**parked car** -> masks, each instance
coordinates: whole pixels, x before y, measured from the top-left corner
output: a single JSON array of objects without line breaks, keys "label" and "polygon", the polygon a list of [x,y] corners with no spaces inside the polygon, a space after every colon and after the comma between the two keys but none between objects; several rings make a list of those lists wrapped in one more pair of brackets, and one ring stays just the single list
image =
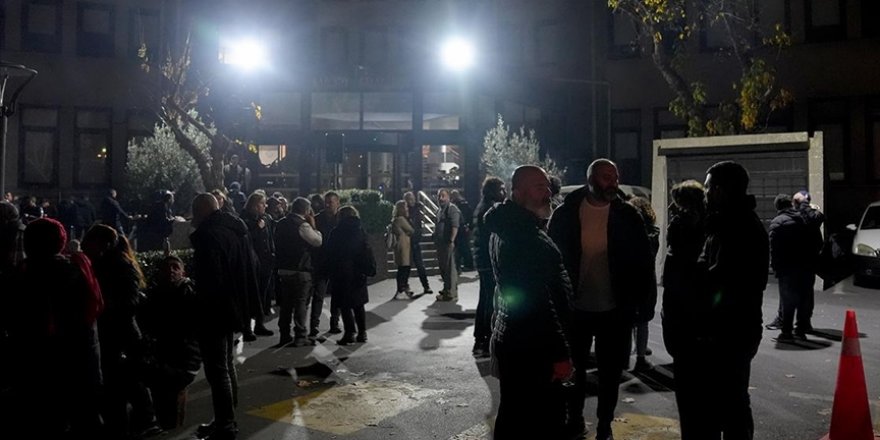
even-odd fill
[{"label": "parked car", "polygon": [[869,204],[864,212],[858,225],[848,225],[847,228],[855,231],[852,247],[852,252],[854,263],[854,282],[859,285],[863,285],[870,281],[880,281],[880,201]]},{"label": "parked car", "polygon": [[[630,198],[636,196],[645,198],[651,201],[651,190],[645,187],[624,184],[620,184],[619,189]],[[570,193],[579,189],[584,185],[566,185],[561,188],[560,194],[563,198]]]}]

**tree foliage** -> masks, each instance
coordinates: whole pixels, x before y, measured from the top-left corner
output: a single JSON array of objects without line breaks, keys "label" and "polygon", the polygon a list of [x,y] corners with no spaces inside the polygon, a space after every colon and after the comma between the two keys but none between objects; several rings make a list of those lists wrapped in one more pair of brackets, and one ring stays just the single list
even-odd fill
[{"label": "tree foliage", "polygon": [[[609,7],[616,13],[626,14],[635,23],[638,35],[636,43],[640,50],[651,57],[654,64],[675,95],[669,106],[670,111],[687,122],[690,136],[698,136],[755,132],[764,128],[771,113],[788,105],[793,99],[791,93],[780,85],[775,69],[769,61],[770,57],[779,55],[781,49],[791,44],[791,39],[781,24],[776,24],[769,35],[758,20],[761,2],[754,0],[608,0]],[[725,47],[719,49],[718,57],[734,60],[739,69],[739,78],[732,83],[730,96],[712,97],[719,105],[717,114],[709,118],[706,108],[709,98],[704,79],[687,70],[688,49],[699,36],[700,29],[710,27],[723,30]]]},{"label": "tree foliage", "polygon": [[[241,107],[232,94],[221,96],[211,95],[216,76],[210,73],[211,69],[193,65],[193,46],[189,32],[183,32],[187,36],[181,41],[170,41],[163,45],[165,55],[157,57],[158,48],[149,48],[143,42],[138,52],[142,70],[148,78],[148,95],[159,119],[164,122],[175,138],[179,147],[192,158],[206,188],[223,188],[223,168],[225,156],[231,148],[245,145],[242,141],[236,139],[223,132],[228,126],[217,123],[217,114],[208,99],[209,95],[224,108]],[[247,103],[252,115],[258,119],[260,115],[260,108],[254,103]],[[194,137],[196,133],[208,139],[207,148],[201,148]],[[201,117],[193,117],[194,111],[200,111]]]},{"label": "tree foliage", "polygon": [[[140,200],[142,207],[151,202],[158,191],[171,190],[175,192],[176,211],[185,211],[196,194],[205,190],[196,162],[188,153],[181,148],[173,129],[163,122],[154,125],[153,136],[131,141],[128,146],[126,193]],[[210,138],[193,126],[187,126],[182,129],[185,136],[193,142],[200,155],[206,158],[209,154]],[[191,117],[198,121],[198,115],[192,112]],[[213,127],[208,124],[209,131],[213,131]]]},{"label": "tree foliage", "polygon": [[485,167],[487,174],[500,177],[509,183],[514,170],[521,165],[536,165],[542,167],[549,175],[564,178],[565,169],[559,167],[549,154],[545,154],[543,160],[540,155],[540,144],[533,129],[526,132],[525,128],[521,126],[518,131],[512,131],[504,123],[500,113],[497,117],[496,126],[488,130],[484,138],[484,150],[482,158],[482,162]]}]

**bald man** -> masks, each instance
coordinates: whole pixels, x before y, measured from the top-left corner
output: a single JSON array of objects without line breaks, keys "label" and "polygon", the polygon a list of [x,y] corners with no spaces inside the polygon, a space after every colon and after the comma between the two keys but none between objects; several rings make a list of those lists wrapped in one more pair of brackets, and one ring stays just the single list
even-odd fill
[{"label": "bald man", "polygon": [[568,380],[572,373],[572,364],[565,328],[568,304],[567,298],[572,292],[570,281],[557,248],[541,226],[550,213],[550,182],[543,169],[533,166],[518,167],[513,175],[512,197],[488,211],[484,218],[484,226],[490,233],[490,259],[497,285],[495,318],[490,346],[494,372],[499,379],[501,396],[494,432],[495,440],[534,438],[559,439],[565,435],[565,401],[559,383]]},{"label": "bald man", "polygon": [[569,429],[573,432],[582,432],[585,426],[583,411],[586,394],[586,364],[594,338],[599,378],[597,440],[613,439],[611,427],[618,398],[620,376],[629,359],[632,329],[638,315],[649,316],[652,312],[649,299],[656,296],[656,280],[653,255],[643,221],[636,208],[618,198],[618,168],[609,159],[597,159],[587,169],[587,185],[569,194],[555,211],[549,225],[549,234],[561,251],[566,268],[573,282],[572,352],[576,373],[575,383],[569,407]]},{"label": "bald man", "polygon": [[243,324],[247,318],[247,299],[251,293],[257,291],[256,278],[250,251],[246,224],[239,219],[220,210],[218,200],[211,193],[203,193],[196,196],[192,203],[193,225],[196,229],[190,237],[194,250],[193,261],[194,265],[193,278],[196,283],[197,304],[201,312],[198,316],[199,342],[206,378],[210,386],[214,411],[214,421],[199,428],[199,436],[211,440],[231,440],[236,438],[238,430],[234,415],[237,391],[237,382],[233,362],[233,333],[243,331]]}]

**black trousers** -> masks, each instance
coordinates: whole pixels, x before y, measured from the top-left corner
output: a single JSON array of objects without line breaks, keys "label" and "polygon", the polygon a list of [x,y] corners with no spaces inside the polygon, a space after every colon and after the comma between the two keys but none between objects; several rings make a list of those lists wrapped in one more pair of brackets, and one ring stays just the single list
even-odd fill
[{"label": "black trousers", "polygon": [[496,285],[493,270],[479,270],[479,277],[480,286],[478,303],[475,320],[474,335],[475,341],[479,343],[484,341],[487,345],[492,332],[491,321],[494,309],[494,293]]},{"label": "black trousers", "polygon": [[816,276],[809,272],[793,272],[778,275],[779,283],[780,300],[782,311],[782,333],[791,333],[794,327],[795,317],[797,321],[797,326],[800,331],[809,328],[814,302],[814,297],[813,288]]},{"label": "black trousers", "polygon": [[329,282],[330,281],[322,279],[313,282],[312,289],[312,293],[310,299],[310,313],[309,322],[310,334],[318,334],[321,315],[323,310],[324,298],[325,298]]},{"label": "black trousers", "polygon": [[403,292],[407,291],[408,287],[408,281],[411,269],[411,266],[398,266],[397,269],[396,280],[397,288],[397,292]]},{"label": "black trousers", "polygon": [[493,435],[494,440],[546,439],[550,440],[563,439],[566,416],[565,401],[560,384],[552,382],[552,362],[536,360],[533,352],[504,353],[504,349],[498,350],[496,344],[496,361],[500,387],[500,401]]},{"label": "black trousers", "polygon": [[423,260],[420,240],[421,236],[416,237],[414,233],[411,242],[411,266],[416,268],[419,278],[424,290],[428,290],[429,288],[427,274]]},{"label": "black trousers", "polygon": [[366,335],[365,311],[364,304],[352,307],[340,307],[340,313],[343,323],[345,335],[353,335],[357,334]]},{"label": "black trousers", "polygon": [[716,344],[701,349],[687,348],[679,355],[674,357],[674,371],[676,400],[679,412],[682,440],[752,440],[754,435],[754,423],[750,405],[749,387],[751,355],[730,350],[731,344]]},{"label": "black trousers", "polygon": [[206,378],[211,390],[211,395],[214,413],[214,424],[218,431],[234,431],[238,428],[235,420],[234,409],[237,404],[237,378],[233,361],[233,333],[205,331],[199,338],[199,344],[203,362],[203,366]]},{"label": "black trousers", "polygon": [[575,311],[572,316],[572,354],[575,370],[575,386],[570,390],[569,415],[572,421],[582,420],[586,394],[586,364],[594,339],[599,383],[597,413],[597,432],[603,435],[610,431],[619,394],[619,383],[621,375],[629,358],[632,334],[632,321],[619,308],[605,312],[593,312]]}]

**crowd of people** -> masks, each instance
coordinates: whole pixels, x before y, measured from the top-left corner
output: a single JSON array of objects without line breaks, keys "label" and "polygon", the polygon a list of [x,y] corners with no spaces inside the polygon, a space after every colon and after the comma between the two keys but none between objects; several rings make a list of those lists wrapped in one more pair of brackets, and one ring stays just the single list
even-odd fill
[{"label": "crowd of people", "polygon": [[[326,341],[320,326],[325,297],[331,297],[329,334],[341,334],[338,345],[366,343],[367,280],[376,274],[377,266],[356,208],[342,205],[336,192],[291,200],[256,189],[246,198],[235,181],[228,189],[199,194],[192,202],[192,266],[167,252],[154,279],[145,278],[124,227],[138,216],[127,214],[110,190],[96,213],[86,198],[67,200],[55,220],[39,210],[35,199],[29,198],[19,207],[9,201],[0,202],[0,282],[28,295],[10,295],[0,317],[3,347],[20,354],[19,362],[3,364],[3,414],[41,438],[144,438],[181,425],[187,388],[202,367],[211,389],[214,419],[197,430],[198,437],[219,440],[236,438],[237,380],[232,356],[238,333],[246,341],[275,335],[264,323],[277,316],[278,347],[311,345]],[[521,166],[513,175],[509,198],[503,179],[487,177],[475,213],[458,192],[440,188],[433,234],[442,283],[436,301],[458,301],[458,272],[476,268],[480,286],[474,333],[474,356],[491,358],[492,372],[500,381],[501,396],[494,438],[581,438],[587,430],[584,415],[588,370],[595,366],[598,379],[596,440],[610,440],[621,375],[636,352],[635,372],[651,370],[648,330],[658,301],[655,262],[660,249],[655,214],[648,199],[622,197],[616,164],[601,158],[588,167],[585,186],[561,199],[556,185],[539,166]],[[727,160],[708,169],[705,185],[689,179],[672,187],[662,279],[664,291],[661,314],[664,343],[675,364],[675,392],[684,440],[751,439],[754,431],[748,389],[751,362],[762,336],[761,307],[769,265],[780,280],[780,315],[768,328],[780,328],[779,342],[804,339],[811,329],[812,295],[824,217],[805,192],[776,197],[778,213],[767,234],[755,211],[755,198],[747,193],[749,175],[741,165]],[[396,237],[393,252],[397,271],[395,295],[414,296],[409,284],[413,265],[425,294],[432,294],[420,248],[428,212],[412,191],[395,203],[389,229]],[[173,193],[162,192],[147,217],[153,226],[139,236],[139,249],[161,249],[177,217],[172,214]],[[707,382],[718,388],[714,393],[703,392]]]}]

